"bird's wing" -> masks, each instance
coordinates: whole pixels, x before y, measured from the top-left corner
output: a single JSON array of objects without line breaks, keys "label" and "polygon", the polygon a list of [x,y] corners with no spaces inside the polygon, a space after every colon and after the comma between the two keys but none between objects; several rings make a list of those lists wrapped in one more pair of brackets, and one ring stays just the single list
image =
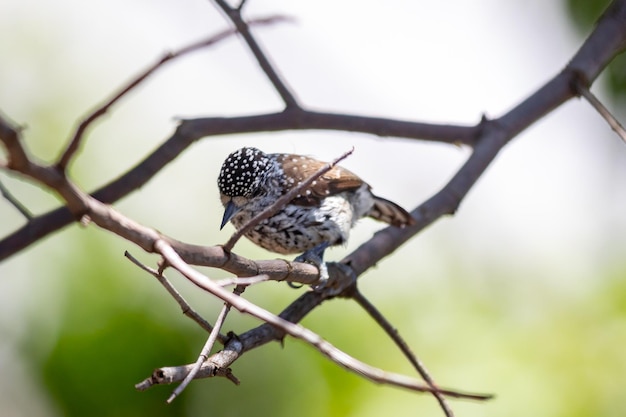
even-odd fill
[{"label": "bird's wing", "polygon": [[[303,205],[311,205],[316,204],[323,198],[343,192],[357,189],[365,183],[361,179],[350,171],[340,166],[336,166],[316,180],[308,187],[302,190],[299,197],[293,201],[293,203]],[[324,167],[327,163],[306,156],[282,154],[278,157],[282,164],[285,175],[294,180],[293,187],[304,181],[320,169]]]}]

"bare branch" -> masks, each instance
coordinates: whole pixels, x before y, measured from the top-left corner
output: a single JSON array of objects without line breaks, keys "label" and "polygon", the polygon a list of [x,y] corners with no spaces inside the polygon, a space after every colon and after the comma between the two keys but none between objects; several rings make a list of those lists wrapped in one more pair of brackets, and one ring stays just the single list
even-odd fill
[{"label": "bare branch", "polygon": [[[172,383],[182,381],[185,376],[188,375],[194,364],[189,364],[189,365],[158,368],[154,370],[151,376],[140,382],[135,385],[135,388],[140,391],[144,391],[155,385],[163,385]],[[231,369],[219,367],[209,362],[205,362],[196,375],[196,379],[220,376],[227,378],[237,385],[241,382],[232,374]]]},{"label": "bare branch", "polygon": [[[371,118],[359,116],[311,112],[297,109],[284,112],[264,115],[227,118],[206,118],[182,121],[175,133],[165,142],[136,166],[121,176],[93,193],[93,198],[107,204],[111,204],[143,186],[166,165],[173,160],[197,140],[205,136],[268,131],[321,129],[340,130],[367,133],[383,137],[392,136],[416,139],[424,139],[449,143],[462,143],[471,144],[475,141],[478,131],[477,127],[431,124],[380,118]],[[38,240],[60,229],[75,220],[66,207],[61,207],[33,218],[31,222],[14,232],[0,241],[0,261],[18,252]]]},{"label": "bare branch", "polygon": [[20,129],[7,119],[0,112],[0,141],[5,147],[8,154],[8,159],[7,168],[19,171],[28,170],[31,163],[26,151],[20,140],[21,129]]},{"label": "bare branch", "polygon": [[[267,311],[243,298],[229,292],[225,290],[209,279],[186,264],[168,243],[163,240],[157,240],[154,245],[154,249],[161,254],[171,267],[175,268],[195,285],[228,303],[241,312],[257,318],[272,326],[276,327],[293,337],[300,339],[310,344],[327,357],[346,369],[362,376],[374,382],[387,384],[421,392],[434,392],[432,388],[421,384],[413,379],[405,376],[386,372],[363,363],[336,348],[313,332],[297,324],[288,321]],[[460,393],[456,391],[441,389],[435,389],[443,394],[458,397],[484,400],[492,397],[490,395]]]},{"label": "bare branch", "polygon": [[[161,274],[156,270],[145,265],[133,256],[127,251],[123,254],[132,262],[140,268],[155,277],[164,287],[179,305],[184,315],[190,318],[198,324],[205,330],[210,333],[214,330],[214,327],[197,313],[174,287],[165,276]],[[218,339],[223,345],[227,339],[227,337],[219,333]]]},{"label": "bare branch", "polygon": [[266,275],[257,275],[259,276],[247,277],[236,277],[223,279],[215,282],[216,284],[222,287],[231,286],[231,285],[248,286],[257,284],[268,281],[269,277]]},{"label": "bare branch", "polygon": [[241,0],[239,5],[237,7],[238,10],[241,11],[245,5],[246,4],[246,0]]},{"label": "bare branch", "polygon": [[251,51],[259,65],[283,100],[287,109],[300,107],[294,95],[280,77],[270,62],[267,56],[262,50],[250,32],[248,24],[242,19],[241,10],[245,3],[245,0],[240,3],[239,7],[233,8],[225,0],[213,0],[216,4],[232,22],[237,30],[241,35]]},{"label": "bare branch", "polygon": [[[368,378],[373,381],[382,382],[405,387],[420,391],[432,391],[431,387],[425,387],[403,376],[385,373],[369,366],[350,357],[335,348],[310,331],[270,313],[254,305],[239,297],[228,298],[232,295],[205,277],[187,266],[171,247],[153,231],[124,218],[118,213],[74,189],[75,193],[64,193],[70,206],[78,202],[89,207],[89,215],[97,224],[131,240],[148,250],[155,250],[163,255],[166,261],[184,274],[188,279],[222,299],[241,311],[255,316],[291,335],[307,341],[318,348],[321,352],[341,365]],[[62,176],[62,188],[69,187],[69,182]]]},{"label": "bare branch", "polygon": [[481,133],[477,137],[477,142],[472,153],[466,162],[443,189],[411,212],[416,221],[415,225],[401,229],[392,227],[388,227],[376,233],[374,237],[354,251],[342,261],[354,268],[355,273],[359,275],[396,249],[417,233],[445,214],[453,214],[476,181],[506,143],[543,116],[574,96],[577,92],[571,87],[581,78],[590,84],[601,71],[626,45],[626,27],[623,23],[626,19],[626,1],[622,0],[613,3],[599,20],[594,30],[583,44],[564,70],[525,100],[501,117],[490,121],[484,119],[479,126]]},{"label": "bare branch", "polygon": [[252,276],[257,275],[262,271],[272,279],[281,281],[286,280],[308,284],[315,282],[317,278],[317,269],[311,265],[300,263],[292,263],[284,260],[262,261],[254,262],[231,253],[225,253],[221,247],[214,247],[210,248],[186,244],[164,236],[152,229],[141,225],[122,215],[111,207],[98,201],[82,192],[61,173],[53,168],[44,167],[29,162],[26,166],[24,174],[57,191],[66,202],[68,207],[75,213],[77,218],[88,214],[90,219],[97,225],[118,235],[136,244],[148,252],[153,252],[153,246],[157,239],[165,239],[176,247],[177,251],[187,259],[200,265],[219,267],[241,276]]},{"label": "bare branch", "polygon": [[301,193],[301,191],[310,185],[322,175],[331,170],[338,163],[353,153],[354,149],[353,147],[351,150],[346,152],[314,173],[314,174],[282,196],[278,199],[270,206],[265,209],[255,216],[240,229],[235,232],[227,242],[223,245],[225,252],[230,252],[238,240],[246,233],[262,221],[274,215],[288,203]]},{"label": "bare branch", "polygon": [[[397,374],[386,372],[376,368],[365,365],[369,370],[359,369],[357,373],[369,379],[373,382],[390,385],[418,392],[433,392],[430,388],[423,385],[412,378]],[[135,385],[136,390],[144,391],[155,385],[162,385],[169,384],[181,381],[193,366],[193,364],[178,366],[157,368],[150,377]],[[224,376],[228,377],[230,373],[230,369],[216,366],[212,363],[215,357],[221,355],[224,351],[214,355],[205,362],[196,376],[197,379],[219,376]],[[489,394],[478,394],[465,392],[443,388],[439,388],[436,392],[451,398],[466,399],[480,401],[486,401],[494,398],[494,396]],[[230,379],[238,385],[237,379]],[[368,371],[363,374],[362,371]],[[368,375],[372,375],[371,379]]]},{"label": "bare branch", "polygon": [[400,334],[382,314],[358,289],[355,284],[350,294],[352,299],[356,301],[375,321],[387,334],[394,342],[424,380],[433,390],[433,394],[439,403],[446,416],[453,417],[454,414],[443,395],[437,391],[437,385],[430,375],[425,366],[412,351]]},{"label": "bare branch", "polygon": [[[419,139],[423,139],[474,144],[482,125],[471,127],[450,126],[361,117],[310,112],[292,108],[288,111],[275,114],[245,117],[196,119],[183,121],[173,136],[137,166],[116,180],[94,193],[93,197],[103,202],[110,204],[142,186],[155,174],[196,140],[205,136],[262,131],[275,131],[293,129],[326,129],[355,131],[383,136],[392,136]],[[502,129],[509,130],[505,142],[529,126],[540,117],[573,96],[571,82],[581,76],[589,85],[602,70],[626,45],[625,2],[621,0],[613,3],[607,10],[585,42],[564,70],[546,85],[504,116],[491,123],[498,123]],[[59,208],[36,218],[0,242],[0,260],[6,259],[36,241],[70,223],[74,218],[66,208]],[[0,137],[6,143],[12,143],[6,129],[7,125],[0,116]],[[14,155],[9,167],[18,170],[19,163],[29,163],[24,153],[24,158]],[[430,210],[441,201],[437,199],[417,208],[419,210]],[[411,229],[417,232],[437,218],[434,212],[430,214],[431,219],[422,225]],[[410,230],[405,230],[397,244],[398,246],[404,242]]]},{"label": "bare branch", "polygon": [[0,192],[3,197],[12,205],[28,220],[32,219],[32,213],[19,201],[13,196],[11,192],[7,189],[2,181],[0,181]]},{"label": "bare branch", "polygon": [[[214,355],[200,369],[198,377],[208,368],[212,375],[230,376],[227,366],[244,352],[287,334],[305,340],[340,365],[371,380],[422,391],[448,393],[432,386],[426,387],[414,380],[400,375],[389,374],[361,363],[341,352],[309,330],[294,324],[324,300],[331,298],[328,294],[306,293],[284,310],[281,316],[276,316],[240,297],[236,297],[185,264],[183,260],[200,265],[209,264],[250,276],[265,274],[272,279],[308,281],[317,277],[316,269],[309,265],[279,261],[252,262],[219,248],[203,248],[178,242],[134,222],[102,203],[114,201],[143,184],[192,143],[203,136],[245,132],[294,129],[327,128],[373,133],[379,135],[395,134],[399,136],[465,143],[473,145],[473,152],[463,166],[443,189],[412,212],[418,224],[404,229],[388,228],[380,232],[346,258],[343,265],[335,265],[339,270],[348,269],[352,277],[360,274],[441,216],[454,213],[463,199],[501,149],[516,135],[579,92],[574,86],[577,81],[588,87],[611,59],[626,47],[626,0],[614,1],[583,45],[563,71],[509,112],[492,121],[485,120],[475,127],[453,127],[401,122],[395,127],[386,126],[377,119],[303,111],[261,51],[241,18],[240,11],[232,8],[222,1],[216,0],[233,21],[286,104],[286,110],[281,113],[240,118],[210,118],[183,121],[169,140],[131,171],[99,191],[100,195],[94,198],[81,191],[65,176],[64,169],[79,145],[83,133],[77,133],[76,145],[70,144],[56,167],[42,166],[29,159],[17,129],[0,117],[0,139],[8,153],[8,168],[27,176],[58,192],[67,204],[67,208],[31,220],[27,226],[0,242],[0,259],[16,252],[52,230],[56,230],[74,219],[87,216],[99,226],[117,234],[148,251],[161,253],[166,260],[193,282],[243,312],[264,320],[264,324],[227,342],[227,349]],[[449,138],[452,132],[460,133],[456,141]],[[52,222],[52,226],[42,224],[44,220]],[[33,230],[38,233],[27,237]]]},{"label": "bare branch", "polygon": [[612,129],[613,129],[625,144],[626,142],[626,131],[620,123],[612,114],[592,92],[580,81],[576,83],[576,87],[578,91],[607,122]]},{"label": "bare branch", "polygon": [[[188,385],[197,375],[202,365],[207,359],[219,335],[219,330],[222,328],[231,306],[229,303],[225,303],[216,320],[215,328],[210,333],[208,338],[195,364],[188,374],[174,391],[168,399],[166,403],[171,403]],[[239,297],[246,287],[241,286],[237,286],[232,292]]]},{"label": "bare branch", "polygon": [[[77,151],[84,136],[86,129],[96,120],[105,114],[119,100],[151,75],[158,69],[168,62],[187,54],[203,48],[209,47],[237,33],[237,29],[227,29],[217,34],[173,52],[166,53],[156,62],[145,70],[114,94],[106,101],[84,118],[75,131],[68,145],[56,164],[57,168],[62,171],[65,170],[71,159]],[[272,16],[267,18],[251,20],[248,25],[266,25],[289,20],[282,16]]]}]

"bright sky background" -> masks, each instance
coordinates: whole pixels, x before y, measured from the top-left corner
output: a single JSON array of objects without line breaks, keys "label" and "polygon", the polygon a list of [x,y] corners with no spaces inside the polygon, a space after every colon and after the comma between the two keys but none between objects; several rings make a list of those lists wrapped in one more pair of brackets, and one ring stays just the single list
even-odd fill
[{"label": "bright sky background", "polygon": [[[294,17],[296,22],[254,29],[257,38],[302,104],[312,109],[431,122],[476,124],[483,114],[496,118],[513,107],[561,70],[582,42],[556,1],[453,0],[442,2],[308,1],[248,0],[246,17],[280,14]],[[418,253],[425,280],[434,280],[452,256],[470,272],[479,274],[484,262],[496,262],[559,291],[581,295],[594,284],[594,270],[619,253],[626,232],[625,210],[626,148],[583,100],[567,103],[511,142],[473,189],[455,217],[439,222],[398,255],[407,262]],[[50,125],[68,133],[77,119],[133,75],[165,53],[228,27],[226,21],[209,2],[200,0],[62,1],[3,0],[0,6],[0,108],[3,114],[28,127],[24,137],[38,158],[49,160],[57,154],[65,137],[48,136]],[[468,150],[442,145],[335,132],[289,132],[209,139],[196,144],[139,192],[117,205],[124,214],[183,240],[207,244],[223,242],[229,231],[218,234],[219,210],[215,180],[222,160],[229,152],[247,143],[268,151],[303,153],[331,160],[354,145],[355,153],[343,164],[369,181],[377,193],[410,209],[435,193],[467,157]],[[73,169],[80,184],[89,191],[129,168],[171,134],[177,117],[249,114],[279,110],[281,103],[241,42],[236,38],[167,66],[120,104],[96,126]],[[5,318],[21,313],[21,300],[39,279],[27,253],[0,264],[0,326],[11,326]],[[56,206],[55,200],[0,173],[0,178],[38,213]],[[10,207],[0,201],[0,232],[12,231],[22,220]],[[11,339],[0,341],[0,369],[8,365],[15,354]],[[364,240],[379,225],[367,221],[355,231],[352,248]],[[56,234],[36,250],[54,253]],[[348,252],[336,248],[328,257],[338,259]],[[172,221],[172,212],[195,222]],[[158,205],[158,210],[147,208],[146,202]],[[602,97],[600,85],[593,88]]]}]

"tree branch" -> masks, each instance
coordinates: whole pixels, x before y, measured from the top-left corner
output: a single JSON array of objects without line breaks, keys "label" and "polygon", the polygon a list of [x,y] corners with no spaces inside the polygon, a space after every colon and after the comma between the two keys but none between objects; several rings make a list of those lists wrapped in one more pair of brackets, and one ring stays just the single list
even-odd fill
[{"label": "tree branch", "polygon": [[[180,306],[183,314],[190,318],[198,324],[202,328],[210,334],[214,329],[212,325],[201,317],[189,304],[184,298],[173,286],[163,274],[156,270],[148,267],[142,263],[127,251],[125,251],[124,255],[137,266],[157,279]],[[228,337],[218,333],[218,339],[223,345]]]},{"label": "tree branch", "polygon": [[[242,313],[250,315],[261,320],[267,324],[280,329],[284,333],[308,343],[337,364],[374,382],[383,383],[405,388],[420,392],[436,392],[454,397],[484,400],[491,398],[491,395],[475,394],[468,394],[446,389],[433,388],[423,385],[411,378],[402,375],[386,372],[363,363],[336,348],[313,332],[299,325],[286,320],[269,312],[239,296],[228,291],[189,266],[183,260],[165,240],[156,240],[154,247],[155,251],[161,254],[168,264],[177,270],[198,287],[210,293],[224,301]],[[229,354],[229,358],[237,358]]]},{"label": "tree branch", "polygon": [[[170,61],[200,49],[212,46],[228,37],[238,33],[237,29],[229,29],[221,32],[206,39],[199,41],[176,51],[167,53],[133,79],[87,116],[80,123],[72,136],[72,138],[56,164],[57,169],[64,171],[72,158],[77,151],[88,127],[95,121],[102,116],[107,113],[110,108],[129,92],[145,80],[157,70]],[[258,19],[248,22],[248,25],[264,25],[273,24],[280,21],[286,21],[287,18],[280,16],[273,16],[263,19]]]},{"label": "tree branch", "polygon": [[[412,139],[430,140],[449,143],[473,144],[478,131],[477,127],[432,124],[381,118],[371,118],[359,116],[312,112],[293,108],[287,112],[275,113],[263,115],[226,118],[203,118],[182,121],[172,136],[136,166],[118,178],[93,193],[93,198],[107,204],[112,204],[145,185],[158,172],[196,141],[206,136],[211,136],[268,131],[324,129],[367,133],[383,137],[391,136]],[[75,219],[66,207],[60,207],[47,213],[35,217],[28,223],[0,241],[0,261],[12,256],[42,238],[70,224]]]},{"label": "tree branch", "polygon": [[360,292],[355,284],[350,292],[351,296],[350,298],[356,301],[375,321],[386,333],[398,347],[420,375],[425,382],[433,389],[433,394],[439,403],[446,416],[450,417],[454,415],[444,396],[437,389],[437,385],[423,363],[419,360],[399,333],[375,306]]},{"label": "tree branch", "polygon": [[[220,335],[218,331],[222,328],[231,307],[230,303],[224,303],[216,322],[214,329],[211,331],[207,340],[201,351],[197,360],[193,367],[174,391],[168,399],[166,403],[171,403],[188,385],[193,379],[195,379],[203,363],[207,360],[216,340],[218,340]],[[235,295],[240,296],[246,287],[238,286],[232,291]]]},{"label": "tree branch", "polygon": [[241,18],[241,10],[245,3],[243,0],[237,8],[232,8],[225,0],[213,0],[220,10],[229,18],[248,46],[260,67],[266,75],[282,99],[287,109],[294,108],[300,108],[294,95],[287,86],[285,82],[280,78],[264,52],[262,50],[250,32],[248,24]]},{"label": "tree branch", "polygon": [[588,87],[584,86],[580,81],[576,85],[578,93],[583,96],[606,121],[608,123],[612,130],[616,132],[616,133],[625,144],[626,142],[626,131],[621,124],[613,115],[591,91]]},{"label": "tree branch", "polygon": [[[333,297],[328,293],[308,292],[297,299],[278,317],[232,294],[189,267],[186,263],[219,267],[243,276],[254,276],[265,274],[272,279],[311,284],[318,278],[314,266],[280,260],[253,262],[217,247],[207,248],[182,243],[132,221],[104,204],[113,202],[144,184],[157,172],[195,141],[204,136],[292,129],[333,129],[455,143],[465,143],[474,147],[471,155],[446,186],[411,212],[418,224],[402,229],[390,227],[377,233],[338,264],[329,265],[330,275],[358,276],[443,215],[452,214],[501,149],[513,138],[536,121],[579,93],[575,86],[581,82],[588,87],[605,67],[626,45],[626,0],[615,0],[601,18],[593,31],[563,71],[507,113],[494,120],[484,120],[475,127],[444,126],[305,111],[298,106],[297,102],[258,47],[237,9],[232,9],[224,2],[215,0],[225,11],[236,12],[230,17],[284,101],[287,109],[280,113],[244,117],[195,119],[182,121],[173,136],[132,170],[90,196],[77,188],[65,175],[64,168],[78,147],[83,133],[76,132],[59,164],[53,167],[43,166],[32,161],[20,140],[20,132],[0,115],[0,139],[7,151],[8,157],[6,167],[39,182],[58,193],[68,207],[32,219],[26,226],[0,242],[0,260],[15,253],[45,235],[76,219],[89,217],[97,225],[133,242],[146,251],[160,253],[190,280],[241,311],[265,321],[263,325],[248,331],[227,343],[228,348],[210,358],[211,364],[221,364],[211,372],[229,374],[222,369],[246,351],[281,338],[286,334],[306,340],[339,364],[372,380],[423,391],[446,393],[442,390],[425,387],[405,377],[386,374],[350,358],[308,330],[294,324],[325,300]],[[342,280],[345,289],[350,287],[351,279]]]},{"label": "tree branch", "polygon": [[17,210],[28,220],[32,219],[33,215],[20,201],[15,198],[1,180],[0,183],[0,194]]}]

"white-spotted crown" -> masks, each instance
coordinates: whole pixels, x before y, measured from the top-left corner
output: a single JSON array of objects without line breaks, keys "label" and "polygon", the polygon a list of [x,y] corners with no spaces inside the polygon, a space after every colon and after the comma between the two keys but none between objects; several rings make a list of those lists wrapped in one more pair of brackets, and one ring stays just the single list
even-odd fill
[{"label": "white-spotted crown", "polygon": [[218,178],[218,186],[221,193],[227,196],[232,197],[240,196],[245,197],[251,197],[257,192],[271,166],[271,162],[267,155],[258,149],[249,147],[244,147],[230,154],[224,162],[220,171]]}]

